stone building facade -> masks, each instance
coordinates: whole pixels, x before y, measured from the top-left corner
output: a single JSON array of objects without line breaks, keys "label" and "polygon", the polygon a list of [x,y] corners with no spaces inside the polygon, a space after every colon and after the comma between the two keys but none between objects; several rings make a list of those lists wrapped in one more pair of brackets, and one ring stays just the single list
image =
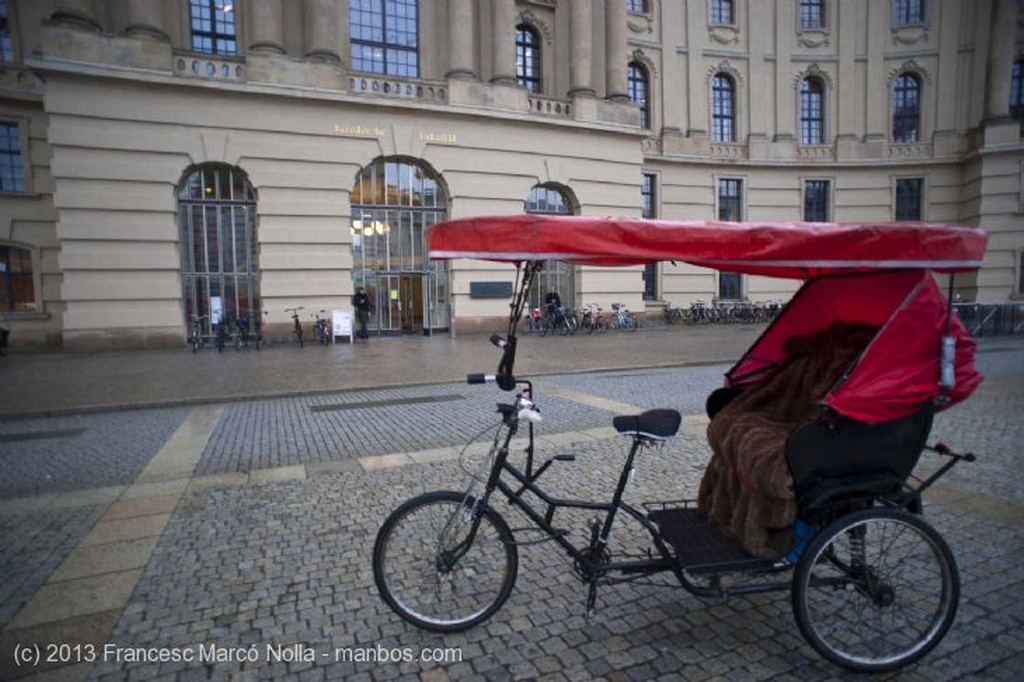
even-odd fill
[{"label": "stone building facade", "polygon": [[[510,267],[479,262],[431,262],[424,257],[422,231],[438,220],[471,215],[535,211],[689,219],[868,221],[919,220],[980,226],[992,233],[984,267],[976,276],[957,278],[961,296],[999,303],[1024,296],[1024,102],[1024,2],[1012,0],[322,0],[0,0],[0,311],[16,343],[86,350],[183,344],[194,318],[208,335],[211,318],[261,313],[269,333],[286,334],[293,308],[307,326],[315,314],[347,309],[354,286],[365,286],[374,300],[373,329],[380,333],[442,333],[494,329],[506,312]],[[567,304],[622,302],[635,312],[712,299],[785,299],[793,284],[666,263],[644,268],[574,268],[551,263],[538,290],[558,289]]]}]

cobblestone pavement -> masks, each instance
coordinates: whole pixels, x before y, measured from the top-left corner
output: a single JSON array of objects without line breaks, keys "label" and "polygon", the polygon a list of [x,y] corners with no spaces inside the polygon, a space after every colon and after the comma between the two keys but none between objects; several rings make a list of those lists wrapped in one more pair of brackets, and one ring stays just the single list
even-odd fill
[{"label": "cobblestone pavement", "polygon": [[[369,555],[379,524],[400,502],[424,491],[459,488],[466,479],[456,448],[495,420],[494,403],[506,396],[492,387],[445,383],[270,398],[232,404],[0,421],[0,464],[9,475],[0,491],[0,679],[22,678],[41,669],[32,662],[14,665],[15,646],[63,642],[73,648],[52,651],[71,664],[83,658],[82,644],[95,646],[93,662],[47,668],[61,679],[423,679],[675,680],[859,679],[823,661],[802,639],[792,616],[788,591],[720,600],[693,598],[667,577],[601,588],[596,621],[583,619],[586,592],[559,550],[549,543],[521,545],[519,576],[510,600],[489,621],[464,633],[436,636],[404,623],[381,602],[373,585]],[[970,400],[937,417],[933,437],[978,454],[978,462],[961,464],[926,496],[926,519],[949,541],[959,564],[963,592],[957,618],[949,634],[923,661],[893,677],[910,680],[1019,680],[1024,654],[1024,476],[1019,465],[1019,443],[1024,442],[1024,341],[1014,339],[983,342],[978,364],[989,378]],[[710,452],[701,434],[703,399],[725,371],[725,365],[546,375],[537,380],[543,452],[577,454],[576,462],[557,462],[543,479],[556,496],[608,497],[628,445],[607,427],[613,414],[639,408],[674,406],[688,416],[686,433],[663,447],[643,452],[626,495],[631,502],[693,496]],[[202,652],[215,658],[253,655],[253,661],[128,661],[141,648],[146,653]],[[645,546],[640,529],[626,525],[615,533],[616,551],[637,552]],[[587,515],[567,513],[558,522],[582,542]],[[501,503],[495,505],[515,529],[527,523]],[[397,662],[364,661],[402,654],[421,659]],[[438,663],[422,659],[426,652],[459,659]]]}]

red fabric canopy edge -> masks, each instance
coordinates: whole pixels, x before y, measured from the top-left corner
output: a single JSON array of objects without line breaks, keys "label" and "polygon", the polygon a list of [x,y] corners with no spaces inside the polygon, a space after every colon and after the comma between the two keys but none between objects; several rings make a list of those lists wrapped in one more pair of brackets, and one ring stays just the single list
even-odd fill
[{"label": "red fabric canopy edge", "polygon": [[827,273],[901,269],[930,269],[942,272],[973,270],[981,266],[988,234],[976,228],[914,222],[845,224],[794,222],[785,223],[700,221],[669,221],[634,218],[518,214],[454,219],[428,227],[426,234],[429,254],[432,259],[469,258],[498,261],[555,260],[594,265],[626,265],[672,260],[728,271],[787,278],[804,279]]}]

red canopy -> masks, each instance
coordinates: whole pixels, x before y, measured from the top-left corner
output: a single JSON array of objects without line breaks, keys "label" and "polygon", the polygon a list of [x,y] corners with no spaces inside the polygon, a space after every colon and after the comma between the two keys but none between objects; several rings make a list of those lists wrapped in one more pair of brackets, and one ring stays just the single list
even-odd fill
[{"label": "red canopy", "polygon": [[904,222],[852,224],[820,223],[733,223],[714,221],[665,221],[629,218],[519,214],[456,219],[432,226],[426,232],[429,254],[433,259],[470,258],[500,261],[555,260],[598,265],[623,265],[672,260],[728,271],[788,278],[804,279],[826,273],[919,268],[950,272],[980,268],[988,236],[980,229],[937,224]]},{"label": "red canopy", "polygon": [[[804,284],[779,317],[726,375],[726,386],[742,386],[756,382],[785,359],[784,344],[793,335],[809,336],[835,322],[861,323],[881,328],[846,377],[821,401],[841,414],[869,423],[889,421],[915,412],[924,403],[938,398],[943,391],[939,385],[941,339],[947,333],[946,300],[928,271],[897,271],[817,278]],[[955,384],[942,408],[967,398],[983,380],[974,365],[976,344],[955,314],[949,321],[949,333],[956,341]]]}]

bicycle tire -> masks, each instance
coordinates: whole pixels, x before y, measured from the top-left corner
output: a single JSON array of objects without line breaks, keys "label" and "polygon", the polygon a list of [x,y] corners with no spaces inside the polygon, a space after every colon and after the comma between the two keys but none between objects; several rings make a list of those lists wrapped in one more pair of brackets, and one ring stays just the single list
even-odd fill
[{"label": "bicycle tire", "polygon": [[[903,510],[874,508],[858,511],[838,519],[814,537],[802,554],[793,577],[792,606],[801,633],[817,652],[837,665],[859,672],[877,672],[895,670],[922,658],[943,638],[955,618],[960,590],[958,570],[951,551],[938,532],[919,517]],[[863,563],[858,560],[858,545],[863,545]]]},{"label": "bicycle tire", "polygon": [[464,493],[453,491],[435,491],[410,499],[394,510],[381,527],[375,541],[372,564],[376,586],[385,603],[403,619],[421,628],[437,632],[454,632],[467,629],[484,621],[496,612],[508,598],[516,581],[518,566],[518,553],[509,527],[500,515],[490,507],[478,508],[479,525],[468,549],[452,566],[440,566],[449,557],[438,551],[464,539],[464,533],[472,527],[474,501]]}]

